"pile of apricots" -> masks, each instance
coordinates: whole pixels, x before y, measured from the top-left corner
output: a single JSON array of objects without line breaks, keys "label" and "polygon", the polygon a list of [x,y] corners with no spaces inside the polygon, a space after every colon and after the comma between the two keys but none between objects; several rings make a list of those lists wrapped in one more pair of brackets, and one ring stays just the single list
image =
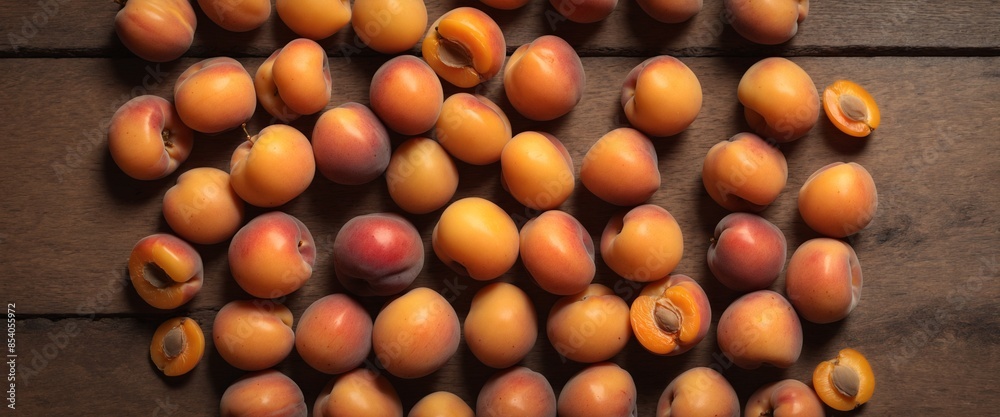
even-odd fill
[{"label": "pile of apricots", "polygon": [[[682,355],[703,341],[713,323],[709,298],[699,282],[709,278],[742,295],[727,307],[716,324],[718,347],[739,368],[789,367],[798,362],[804,339],[800,319],[822,324],[844,320],[860,302],[863,278],[859,256],[844,239],[865,229],[875,216],[879,200],[872,175],[858,163],[832,161],[805,179],[796,197],[803,222],[821,235],[796,247],[789,258],[785,233],[760,214],[785,191],[789,167],[779,145],[806,136],[819,119],[821,107],[832,124],[850,136],[867,137],[881,120],[874,98],[858,84],[840,79],[819,92],[809,74],[788,58],[769,57],[750,66],[736,90],[749,129],[717,143],[705,155],[701,175],[706,194],[730,213],[719,221],[705,259],[713,277],[698,279],[674,271],[684,254],[682,227],[668,210],[647,201],[662,184],[652,138],[678,135],[699,116],[703,93],[697,75],[680,60],[667,55],[648,58],[622,77],[620,105],[630,125],[607,132],[588,149],[578,172],[561,139],[541,131],[513,132],[507,114],[489,97],[462,92],[445,97],[443,83],[467,89],[499,76],[511,108],[527,119],[544,121],[562,118],[580,102],[586,82],[585,66],[570,43],[547,34],[508,53],[504,35],[488,10],[521,8],[527,0],[481,0],[485,7],[459,7],[436,17],[431,26],[422,0],[278,0],[272,5],[281,21],[299,36],[275,51],[252,73],[229,56],[205,59],[188,67],[175,81],[172,97],[138,96],[115,111],[107,134],[110,155],[124,173],[141,181],[165,178],[186,162],[197,136],[243,128],[246,140],[234,147],[228,171],[196,166],[180,174],[162,198],[162,214],[172,233],[157,233],[137,241],[127,263],[134,289],[149,305],[169,312],[196,297],[205,282],[203,260],[193,245],[227,244],[231,279],[252,298],[230,301],[217,311],[208,341],[198,322],[190,317],[172,317],[157,328],[150,346],[150,359],[167,377],[188,373],[213,347],[230,366],[249,372],[221,395],[221,416],[306,416],[310,409],[297,383],[273,368],[295,351],[309,367],[334,377],[311,406],[315,416],[404,416],[403,404],[388,378],[363,365],[372,353],[381,369],[400,379],[424,378],[441,368],[462,346],[496,373],[482,386],[473,408],[452,392],[432,392],[410,408],[408,416],[635,416],[637,389],[629,371],[612,362],[632,338],[654,355]],[[836,357],[816,365],[812,380],[767,381],[742,404],[730,383],[715,370],[698,366],[676,376],[664,389],[656,408],[656,416],[823,415],[826,408],[850,411],[872,398],[876,380],[863,353],[845,347]],[[331,247],[318,247],[307,224],[277,208],[303,195],[318,173],[328,181],[355,186],[383,180],[399,213],[368,213],[344,222]],[[185,55],[198,25],[189,0],[126,0],[113,25],[122,43],[141,58],[162,63]],[[332,79],[327,52],[318,42],[350,25],[369,49],[386,55],[410,51],[421,41],[420,56],[403,54],[390,58],[372,75],[368,102],[331,103]],[[724,0],[733,29],[754,43],[781,44],[794,36],[808,13],[808,0]],[[509,272],[519,260],[530,277],[519,282],[492,282],[474,293],[465,318],[438,291],[413,285],[427,262],[439,262],[471,280],[492,281]],[[455,161],[498,167],[502,189],[536,215],[519,228],[507,212],[485,197],[455,198],[459,173]],[[271,0],[198,0],[197,4],[214,25],[236,32],[255,30],[271,17]],[[298,290],[315,274],[317,251],[330,251],[336,278],[346,291],[317,298],[298,318],[277,300]],[[541,335],[564,358],[588,365],[556,392],[543,374],[520,365]],[[558,209],[576,191],[577,181],[597,198],[623,208],[595,238],[573,215]],[[617,0],[551,0],[552,7],[571,21],[585,24],[603,20],[616,6]],[[702,0],[637,0],[651,17],[667,24],[685,21],[701,10]],[[596,281],[598,257],[616,275],[643,287],[632,301]],[[440,213],[429,240],[436,260],[425,260],[424,238],[405,215]],[[252,134],[244,127],[260,106],[278,122]],[[523,288],[531,284],[561,298],[542,307]],[[373,318],[358,297],[386,297],[387,303]],[[318,115],[311,133],[285,124],[305,115]],[[247,205],[273,210],[247,220]],[[409,138],[392,150],[391,132]],[[784,292],[769,289],[783,271]],[[541,307],[547,308],[546,323],[537,322]]]}]

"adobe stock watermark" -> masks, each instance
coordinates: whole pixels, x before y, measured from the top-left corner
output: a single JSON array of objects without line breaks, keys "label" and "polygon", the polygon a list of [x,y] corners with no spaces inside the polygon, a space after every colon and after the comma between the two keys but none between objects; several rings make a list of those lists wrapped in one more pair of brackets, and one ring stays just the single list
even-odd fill
[{"label": "adobe stock watermark", "polygon": [[31,41],[49,25],[51,19],[55,18],[61,12],[61,6],[69,3],[69,0],[39,0],[34,3],[38,6],[39,10],[29,16],[22,16],[20,20],[20,27],[7,33],[8,42],[15,53],[20,52],[20,48],[29,45]]},{"label": "adobe stock watermark", "polygon": [[167,72],[161,70],[160,64],[150,64],[145,67],[145,73],[140,84],[135,86],[128,92],[121,95],[108,104],[106,116],[99,120],[96,126],[81,131],[80,137],[73,141],[68,142],[63,159],[55,161],[50,164],[58,182],[63,183],[68,176],[72,175],[71,171],[90,163],[91,154],[97,147],[106,147],[107,135],[114,113],[125,103],[136,97],[148,94],[153,89],[166,81]]}]

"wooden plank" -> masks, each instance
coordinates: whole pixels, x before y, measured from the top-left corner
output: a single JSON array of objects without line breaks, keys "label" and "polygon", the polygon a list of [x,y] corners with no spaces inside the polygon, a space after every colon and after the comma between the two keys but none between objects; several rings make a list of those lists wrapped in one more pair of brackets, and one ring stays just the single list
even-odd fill
[{"label": "wooden plank", "polygon": [[[843,2],[813,1],[810,6],[810,14],[793,40],[777,47],[755,45],[743,39],[726,24],[721,1],[707,1],[702,11],[686,24],[662,24],[650,18],[632,1],[622,1],[604,22],[587,25],[565,21],[546,0],[534,0],[522,9],[511,11],[494,10],[474,0],[427,2],[429,22],[453,7],[473,6],[485,9],[498,21],[506,36],[509,51],[541,35],[550,33],[566,37],[581,55],[616,56],[649,56],[667,53],[686,56],[829,55],[996,55],[1000,50],[1000,4],[987,0],[965,0],[949,2],[945,7],[926,0],[893,0],[878,2]],[[111,1],[38,0],[29,2],[5,2],[0,5],[0,33],[5,34],[0,44],[0,56],[131,56],[116,38],[112,22],[119,7]],[[209,20],[196,5],[199,26],[194,44],[188,56],[204,57],[217,55],[266,56],[296,36],[272,13],[271,19],[257,30],[238,34],[225,31]],[[332,56],[375,55],[358,41],[354,30],[348,27],[322,42]]]},{"label": "wooden plank", "polygon": [[[880,381],[874,401],[854,415],[989,414],[998,407],[994,364],[1000,357],[1000,324],[996,320],[998,261],[1000,195],[993,185],[1000,181],[995,135],[1000,130],[998,58],[795,58],[821,88],[839,77],[851,78],[868,87],[881,104],[884,124],[872,139],[859,141],[845,137],[823,119],[807,137],[782,148],[789,160],[789,182],[780,199],[763,214],[787,232],[790,253],[800,243],[815,236],[796,215],[795,195],[805,178],[817,168],[836,160],[855,160],[870,169],[880,189],[880,208],[874,224],[851,241],[861,257],[866,279],[862,303],[846,322],[826,326],[806,325],[803,358],[789,370],[742,371],[719,360],[714,332],[692,352],[677,358],[654,358],[633,341],[615,360],[632,372],[640,387],[640,415],[649,415],[660,392],[677,373],[693,366],[719,366],[744,400],[760,383],[784,377],[807,380],[813,366],[845,346],[868,353]],[[213,314],[228,300],[247,297],[228,275],[225,244],[198,247],[206,261],[208,279],[201,295],[179,311],[161,312],[144,305],[124,279],[124,265],[133,243],[146,234],[169,230],[160,217],[160,198],[178,174],[151,183],[127,179],[110,160],[103,137],[106,122],[117,106],[133,94],[148,93],[169,96],[174,78],[195,59],[153,66],[135,59],[2,59],[0,111],[6,122],[5,151],[0,154],[0,213],[0,263],[3,269],[0,292],[17,305],[20,376],[37,371],[19,391],[19,405],[30,415],[77,413],[104,415],[164,414],[172,408],[180,415],[213,415],[223,389],[241,373],[225,364],[213,350],[193,375],[175,380],[161,379],[147,358],[148,340],[157,324],[171,315],[190,314],[210,333]],[[684,135],[656,141],[664,183],[651,201],[672,211],[684,231],[686,253],[677,271],[691,275],[704,285],[712,301],[714,323],[736,295],[715,282],[705,264],[705,253],[714,225],[725,213],[702,191],[700,165],[709,146],[746,128],[734,91],[751,58],[684,58],[701,80],[706,99],[701,115]],[[318,177],[305,195],[282,208],[308,224],[321,248],[316,274],[306,286],[285,300],[297,318],[314,299],[341,289],[334,279],[328,251],[339,226],[356,214],[395,210],[381,181],[365,187],[342,187]],[[602,134],[625,123],[618,101],[621,80],[641,58],[584,58],[589,77],[585,97],[576,110],[561,120],[537,124],[515,114],[505,99],[498,79],[479,90],[507,109],[516,130],[551,131],[567,145],[578,169],[586,150]],[[411,381],[392,379],[408,406],[433,389],[450,389],[471,403],[489,372],[462,347],[446,368],[428,378]],[[460,317],[467,313],[473,292],[484,284],[455,276],[433,256],[428,237],[437,215],[410,216],[425,238],[428,260],[416,284],[434,288],[453,300]],[[352,99],[366,104],[369,75],[385,58],[332,59],[335,84],[332,106]],[[531,215],[498,188],[498,166],[462,166],[459,196],[490,196],[520,222]],[[241,134],[230,132],[215,136],[198,136],[194,154],[181,170],[202,166],[224,167]],[[595,238],[616,208],[599,201],[581,188],[564,207],[579,218]],[[547,374],[557,391],[581,365],[561,362],[542,334],[526,364]],[[309,403],[328,378],[311,370],[294,356],[280,366],[302,385]],[[537,303],[542,322],[555,298],[536,288],[519,265],[502,279],[524,287]],[[631,300],[637,288],[618,279],[601,262],[598,279]],[[376,314],[384,298],[362,299],[370,314]],[[258,112],[250,129],[265,127],[269,118]],[[241,59],[251,72],[262,62],[258,58]],[[308,133],[312,118],[295,123]]]}]

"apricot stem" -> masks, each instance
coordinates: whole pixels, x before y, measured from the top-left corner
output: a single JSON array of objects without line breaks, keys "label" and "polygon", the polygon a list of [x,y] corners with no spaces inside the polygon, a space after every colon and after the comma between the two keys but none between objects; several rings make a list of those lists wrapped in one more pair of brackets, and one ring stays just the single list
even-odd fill
[{"label": "apricot stem", "polygon": [[669,333],[675,333],[680,329],[682,316],[680,315],[675,306],[665,299],[662,298],[657,300],[653,313],[657,326]]},{"label": "apricot stem", "polygon": [[860,378],[857,372],[847,366],[836,364],[833,368],[831,375],[834,386],[843,395],[853,398],[857,396],[860,388]]},{"label": "apricot stem", "polygon": [[173,281],[165,271],[155,263],[147,263],[144,267],[142,277],[146,281],[151,285],[158,289],[162,289],[168,287]]},{"label": "apricot stem", "polygon": [[254,142],[254,140],[252,136],[248,131],[246,123],[245,122],[241,124],[241,127],[244,132],[246,136],[247,141],[251,143],[252,145]]},{"label": "apricot stem", "polygon": [[180,355],[184,350],[186,346],[186,337],[183,329],[184,319],[179,324],[168,331],[164,336],[161,345],[162,345],[162,349],[167,359],[172,359]]}]

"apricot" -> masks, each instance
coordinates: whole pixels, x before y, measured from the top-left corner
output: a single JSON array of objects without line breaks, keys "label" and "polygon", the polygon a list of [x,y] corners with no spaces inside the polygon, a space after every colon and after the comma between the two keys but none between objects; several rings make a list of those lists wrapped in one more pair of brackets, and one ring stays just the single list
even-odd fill
[{"label": "apricot", "polygon": [[241,198],[248,203],[260,207],[275,207],[285,204],[302,194],[310,185],[315,175],[315,160],[309,140],[296,128],[283,124],[276,124],[265,127],[257,134],[252,136],[247,133],[247,140],[238,145],[232,155],[230,162],[230,180],[232,187]]},{"label": "apricot", "polygon": [[456,353],[461,337],[459,319],[454,309],[448,301],[437,292],[425,287],[418,287],[388,303],[377,315],[374,322],[372,341],[375,354],[380,364],[391,374],[398,377],[410,379],[423,377],[432,373],[443,366]]},{"label": "apricot", "polygon": [[337,278],[349,291],[362,296],[387,296],[401,292],[413,282],[423,267],[425,250],[420,234],[414,225],[401,216],[389,213],[373,213],[355,217],[347,221],[337,233],[332,249],[334,268]]},{"label": "apricot", "polygon": [[618,3],[618,0],[549,0],[549,2],[556,11],[564,17],[571,21],[578,23],[594,23],[604,19],[611,14]]},{"label": "apricot", "polygon": [[841,411],[850,411],[869,401],[873,395],[875,387],[875,380],[872,368],[865,356],[855,349],[846,348],[839,351],[837,357],[820,363],[814,370],[812,381],[815,392],[824,403],[834,409]]},{"label": "apricot", "polygon": [[822,404],[814,391],[808,386],[800,381],[792,379],[787,379],[773,383],[766,384],[753,393],[748,400],[744,416],[804,417],[824,417],[825,413]]},{"label": "apricot", "polygon": [[703,6],[703,0],[637,0],[637,4],[641,7],[643,11],[656,20],[665,23],[680,23],[688,20],[699,12],[700,12]]},{"label": "apricot", "polygon": [[502,186],[519,202],[528,208],[536,210],[547,210],[556,208],[569,198],[575,186],[574,168],[572,160],[564,145],[553,135],[541,132],[527,131],[516,135],[505,146],[501,154],[501,176]]},{"label": "apricot", "polygon": [[319,40],[327,38],[339,31],[351,21],[352,15],[352,10],[349,0],[275,0],[275,8],[280,20],[294,32],[300,36],[314,40]]},{"label": "apricot", "polygon": [[216,57],[206,59],[191,65],[177,79],[174,86],[174,102],[178,115],[184,124],[196,131],[209,134],[222,132],[239,126],[251,118],[256,108],[256,94],[252,78],[240,62],[228,57]]},{"label": "apricot", "polygon": [[584,363],[593,363],[607,360],[622,351],[632,335],[628,304],[608,287],[600,284],[591,284],[583,291],[576,294],[562,297],[552,306],[547,321],[546,330],[548,338],[557,352],[568,359]]},{"label": "apricot", "polygon": [[557,416],[557,402],[555,394],[550,384],[544,375],[525,367],[515,366],[496,373],[487,380],[478,395],[476,405],[476,417],[553,417]]},{"label": "apricot", "polygon": [[271,0],[198,0],[198,4],[207,17],[222,28],[234,32],[247,32],[261,27],[269,18],[271,14]]},{"label": "apricot", "polygon": [[835,162],[822,167],[808,177],[800,189],[798,196],[798,210],[805,223],[814,230],[827,236],[839,238],[852,235],[866,228],[874,218],[878,205],[877,190],[871,174],[862,166],[856,163]]},{"label": "apricot", "polygon": [[332,94],[332,82],[327,54],[323,47],[313,40],[305,38],[298,38],[287,43],[276,55],[271,69],[275,88],[283,103],[293,112],[304,115],[316,113],[324,109],[329,102]]},{"label": "apricot", "polygon": [[202,258],[195,248],[178,237],[168,234],[158,233],[141,238],[134,246],[129,257],[128,266],[130,279],[136,291],[142,299],[152,306],[161,309],[171,309],[176,308],[190,301],[201,289],[204,281],[204,270]]},{"label": "apricot", "polygon": [[178,376],[190,372],[199,362],[203,356],[205,344],[204,335],[198,323],[191,318],[183,317],[176,317],[163,322],[154,333],[149,350],[151,359],[158,369],[168,376]]},{"label": "apricot", "polygon": [[434,137],[449,154],[464,162],[475,165],[486,165],[499,161],[503,147],[512,139],[512,131],[510,121],[502,109],[491,100],[484,96],[460,92],[450,96],[444,100],[442,108],[434,129]]},{"label": "apricot", "polygon": [[306,417],[308,410],[301,390],[297,384],[291,379],[277,370],[269,369],[248,374],[235,382],[226,389],[222,396],[220,403],[220,411],[221,417],[248,417],[265,415],[272,416]]},{"label": "apricot", "polygon": [[229,174],[219,169],[207,167],[198,167],[187,171],[177,177],[177,183],[165,192],[162,203],[162,210],[165,221],[176,234],[191,242],[201,244],[215,244],[229,239],[236,233],[242,224],[244,217],[245,204],[232,188]]},{"label": "apricot", "polygon": [[473,87],[496,76],[503,66],[506,55],[506,44],[502,31],[494,20],[487,14],[473,7],[459,7],[445,13],[433,23],[424,38],[422,45],[422,57],[439,76],[457,87],[466,88]]},{"label": "apricot", "polygon": [[738,85],[738,98],[744,107],[744,114],[747,122],[754,131],[764,137],[779,142],[789,142],[804,136],[818,121],[820,105],[818,92],[810,76],[799,66],[786,58],[776,57],[769,57],[755,63],[745,72]]},{"label": "apricot", "polygon": [[189,156],[193,147],[194,132],[181,121],[172,103],[160,97],[151,95],[141,95],[131,99],[117,109],[112,117],[108,131],[108,148],[115,163],[127,175],[138,180],[153,180],[165,177],[173,173]]},{"label": "apricot", "polygon": [[725,11],[730,23],[735,31],[752,42],[768,45],[775,45],[783,43],[791,39],[797,32],[799,26],[808,15],[809,7],[809,0],[768,0],[764,1],[744,0],[724,0]]},{"label": "apricot", "polygon": [[123,0],[118,2],[124,5],[117,13],[114,20],[115,32],[126,48],[141,58],[152,62],[167,62],[181,57],[191,46],[197,25],[197,18],[189,0]]},{"label": "apricot", "polygon": [[295,329],[295,350],[303,360],[313,368],[323,373],[334,374],[344,373],[361,365],[371,350],[373,323],[371,316],[358,302],[345,294],[331,294],[315,300],[303,313]]},{"label": "apricot", "polygon": [[366,368],[357,368],[340,376],[329,383],[317,399],[314,405],[314,417],[354,417],[358,416],[373,417],[403,417],[403,409],[397,392],[388,379],[376,372]]},{"label": "apricot", "polygon": [[614,272],[626,279],[638,282],[650,282],[666,277],[679,264],[684,247],[681,229],[674,218],[665,208],[652,204],[645,204],[616,215],[609,220],[602,234],[600,244],[601,257]]},{"label": "apricot", "polygon": [[311,141],[318,171],[329,180],[339,184],[350,185],[359,185],[373,181],[387,170],[391,153],[389,134],[384,125],[368,107],[355,102],[349,102],[326,111],[319,117],[314,126],[311,137]]},{"label": "apricot", "polygon": [[701,286],[687,275],[676,274],[647,284],[636,299],[632,303],[630,310],[630,321],[633,332],[642,346],[652,353],[671,356],[681,354],[689,350],[705,338],[711,323],[711,307],[707,296]]},{"label": "apricot", "polygon": [[869,92],[856,83],[848,80],[838,80],[825,88],[823,94],[823,105],[824,111],[830,121],[841,131],[851,136],[858,137],[867,137],[880,125],[880,112],[876,102]]},{"label": "apricot", "polygon": [[369,96],[372,109],[385,124],[390,129],[404,135],[417,135],[427,131],[434,127],[440,114],[443,103],[443,88],[438,77],[426,62],[411,55],[401,55],[387,61],[375,72],[370,85]]},{"label": "apricot", "polygon": [[415,214],[429,213],[445,206],[452,199],[458,186],[458,170],[453,161],[439,143],[424,137],[415,137],[401,144],[391,156],[385,174],[389,194],[393,201],[404,211]]},{"label": "apricot", "polygon": [[480,281],[487,281],[498,277],[509,271],[516,261],[519,251],[519,234],[516,226],[508,214],[496,204],[479,197],[467,197],[454,202],[443,211],[432,232],[432,247],[438,258],[456,272]]},{"label": "apricot", "polygon": [[242,227],[231,240],[228,251],[228,257],[231,274],[240,287],[253,296],[266,299],[282,297],[300,288],[312,275],[316,254],[315,242],[307,226],[295,217],[280,211],[275,211],[259,215]]},{"label": "apricot", "polygon": [[727,307],[720,318],[717,327],[717,338],[719,346],[725,356],[738,366],[745,369],[755,369],[765,363],[781,368],[788,368],[798,360],[802,347],[802,327],[797,315],[787,300],[778,293],[768,290],[759,290],[742,296]]},{"label": "apricot", "polygon": [[410,417],[475,417],[474,411],[466,402],[456,395],[450,392],[444,391],[436,391],[420,399],[411,409],[407,416]]},{"label": "apricot", "polygon": [[673,379],[667,386],[659,398],[655,414],[656,417],[698,417],[702,416],[735,417],[740,417],[740,402],[737,394],[730,383],[718,372],[711,368],[703,367],[695,367],[685,371]]},{"label": "apricot", "polygon": [[843,319],[856,307],[860,300],[863,281],[862,269],[855,251],[848,243],[839,240],[828,238],[816,238],[805,242],[796,249],[791,258],[785,280],[786,290],[789,300],[803,318],[814,323],[829,323]]},{"label": "apricot", "polygon": [[512,284],[501,282],[496,282],[480,289],[473,298],[463,326],[465,342],[474,356],[487,366],[503,369],[520,362],[534,346],[537,338],[537,319],[533,302],[524,291]]},{"label": "apricot", "polygon": [[638,415],[637,406],[637,390],[633,379],[629,372],[613,363],[607,362],[588,366],[570,378],[560,392],[557,403],[558,415],[564,417],[586,417],[593,416],[616,417],[630,417]]},{"label": "apricot", "polygon": [[558,295],[570,295],[583,291],[593,280],[596,274],[594,242],[590,234],[578,220],[570,214],[559,210],[549,210],[527,221],[521,228],[519,243],[520,258],[527,272],[543,290]]},{"label": "apricot", "polygon": [[650,139],[637,130],[630,128],[617,128],[607,133],[591,146],[584,157],[580,171],[580,180],[587,190],[606,202],[621,206],[632,206],[644,203],[658,190],[661,184],[661,177],[658,165],[658,157]]},{"label": "apricot", "polygon": [[484,4],[493,8],[504,10],[514,10],[522,7],[526,5],[530,0],[479,0]]},{"label": "apricot", "polygon": [[503,84],[506,96],[513,107],[522,115],[530,120],[543,121],[555,119],[569,113],[581,99],[586,85],[586,78],[583,65],[574,48],[561,38],[553,35],[545,35],[517,48],[507,62],[504,71]]},{"label": "apricot", "polygon": [[676,135],[687,129],[699,114],[702,104],[702,91],[700,82],[692,70],[679,59],[667,55],[661,55],[644,60],[630,71],[622,87],[621,102],[629,122],[637,129],[651,136],[671,136]]},{"label": "apricot", "polygon": [[295,343],[295,335],[292,330],[293,320],[292,312],[284,305],[275,301],[259,300],[238,300],[232,301],[223,306],[216,315],[213,326],[213,338],[214,344],[221,357],[232,366],[247,371],[261,370],[275,366],[289,355]]},{"label": "apricot", "polygon": [[282,48],[279,48],[266,58],[257,69],[254,75],[254,85],[255,93],[260,104],[265,111],[276,119],[285,123],[298,119],[302,115],[292,110],[283,100],[274,81],[273,65]]},{"label": "apricot", "polygon": [[785,265],[787,246],[786,238],[780,229],[763,217],[749,213],[731,213],[720,220],[715,229],[714,236],[707,252],[707,263],[714,276],[725,286],[735,291],[747,292],[768,288],[777,278]]},{"label": "apricot", "polygon": [[427,10],[423,0],[355,0],[352,11],[351,22],[354,30],[363,43],[374,50],[386,54],[396,54],[411,48],[419,41],[424,34],[427,26]]},{"label": "apricot", "polygon": [[705,158],[702,169],[702,178],[703,184],[710,197],[721,206],[731,211],[743,211],[758,212],[762,211],[775,201],[786,185],[788,173],[787,162],[782,152],[753,133],[737,133],[727,140],[718,143],[711,148]]}]

